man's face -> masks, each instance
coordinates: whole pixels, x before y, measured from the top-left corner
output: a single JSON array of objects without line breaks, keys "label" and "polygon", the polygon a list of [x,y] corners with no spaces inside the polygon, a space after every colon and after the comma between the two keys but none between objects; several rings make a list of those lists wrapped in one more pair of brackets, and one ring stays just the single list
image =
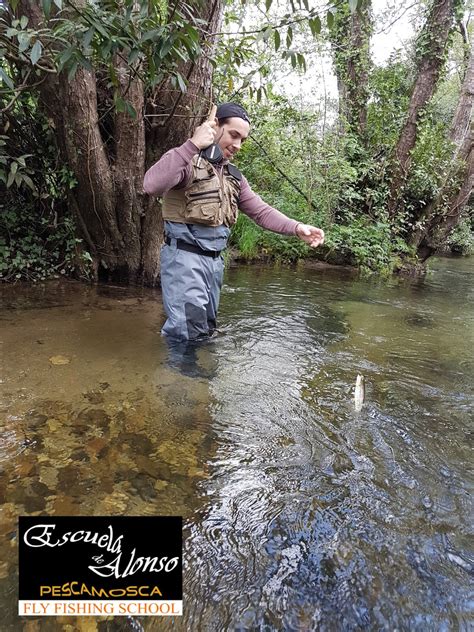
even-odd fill
[{"label": "man's face", "polygon": [[228,119],[224,124],[218,126],[217,131],[218,144],[222,151],[225,159],[231,160],[234,154],[238,152],[242,144],[247,138],[249,134],[250,126],[248,122],[238,117],[233,117]]}]

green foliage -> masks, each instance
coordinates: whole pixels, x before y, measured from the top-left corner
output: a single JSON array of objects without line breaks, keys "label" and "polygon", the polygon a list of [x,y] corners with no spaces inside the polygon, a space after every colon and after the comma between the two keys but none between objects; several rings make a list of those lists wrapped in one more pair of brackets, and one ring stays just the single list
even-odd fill
[{"label": "green foliage", "polygon": [[[78,256],[76,247],[80,242],[75,235],[75,227],[71,218],[66,217],[55,225],[50,223],[51,218],[44,216],[38,217],[32,205],[18,205],[2,210],[0,221],[0,279],[6,281],[12,281],[21,279],[33,281],[43,280],[63,274],[71,274],[76,270]],[[87,261],[88,255],[84,252],[81,256]]]},{"label": "green foliage", "polygon": [[4,281],[28,280],[35,281],[78,271],[86,272],[91,256],[82,249],[71,214],[66,203],[69,190],[75,186],[75,180],[67,168],[59,163],[54,134],[50,121],[40,113],[34,100],[24,95],[18,99],[6,125],[10,134],[0,137],[0,193],[2,201],[0,205],[0,279]]},{"label": "green foliage", "polygon": [[403,60],[396,54],[391,57],[386,66],[376,68],[371,72],[369,81],[370,89],[370,98],[367,111],[367,124],[368,144],[376,151],[383,151],[387,153],[392,150],[396,143],[405,119],[411,92],[413,70],[410,64]]},{"label": "green foliage", "polygon": [[167,2],[149,2],[145,0],[124,0],[120,2],[94,2],[78,7],[70,3],[42,1],[45,19],[40,28],[30,28],[26,16],[14,17],[16,3],[12,3],[11,9],[0,6],[0,25],[6,34],[2,40],[3,51],[0,57],[1,78],[10,91],[23,85],[32,74],[40,77],[41,71],[65,72],[71,81],[80,67],[88,71],[99,70],[108,76],[109,86],[115,90],[114,103],[118,111],[129,111],[131,117],[135,115],[120,96],[120,74],[117,70],[117,58],[132,68],[148,87],[152,87],[171,77],[174,87],[184,92],[187,88],[186,80],[179,71],[179,64],[196,61],[202,53],[200,31],[205,22],[198,17],[190,4],[183,3],[175,4],[173,10],[168,10]]},{"label": "green foliage", "polygon": [[[372,94],[369,105],[367,146],[363,147],[359,138],[347,132],[342,136],[336,127],[322,131],[318,113],[274,94],[268,88],[265,102],[244,102],[253,122],[250,139],[238,155],[238,163],[253,188],[266,202],[299,221],[321,226],[327,231],[326,247],[313,252],[298,240],[279,236],[257,228],[245,218],[241,218],[234,233],[234,242],[247,257],[253,258],[263,253],[276,258],[293,259],[310,256],[324,257],[331,261],[355,265],[366,270],[389,272],[399,265],[401,259],[414,260],[416,254],[408,243],[420,213],[446,185],[452,159],[452,146],[446,141],[455,100],[450,94],[432,101],[419,122],[418,141],[412,154],[412,164],[405,194],[405,205],[394,218],[388,219],[386,212],[390,181],[389,176],[390,159],[405,119],[411,89],[412,65],[395,55],[386,66],[373,72],[370,85]],[[276,166],[306,195],[302,197],[282,175]]]},{"label": "green foliage", "polygon": [[[253,121],[252,137],[243,147],[238,156],[238,164],[254,189],[269,204],[296,220],[323,227],[327,235],[327,246],[314,252],[302,240],[277,235],[259,228],[246,217],[240,217],[233,233],[233,242],[246,258],[253,259],[262,254],[287,261],[313,256],[323,256],[331,262],[348,263],[372,270],[385,271],[392,268],[399,253],[407,251],[407,247],[402,240],[393,242],[384,209],[387,190],[385,184],[378,181],[379,163],[363,152],[356,139],[348,135],[342,137],[336,133],[327,133],[320,141],[321,132],[319,115],[307,110],[303,112],[284,98],[271,94],[264,104],[245,103]],[[307,195],[302,197],[276,168],[275,164]]]},{"label": "green foliage", "polygon": [[411,250],[401,238],[393,241],[390,224],[386,221],[373,222],[367,217],[355,218],[349,225],[333,225],[327,235],[325,245],[326,252],[325,257],[330,260],[334,257],[339,263],[341,259],[345,262],[357,266],[366,272],[374,272],[391,273],[398,262],[398,256],[402,254],[410,254]]},{"label": "green foliage", "polygon": [[449,167],[452,161],[453,148],[451,143],[446,140],[449,131],[445,122],[438,120],[436,116],[431,116],[427,114],[421,122],[417,143],[412,154],[412,167],[408,184],[408,190],[411,197],[424,205],[438,193],[440,186],[444,183],[446,175],[449,171]]},{"label": "green foliage", "polygon": [[244,258],[250,260],[257,258],[259,251],[259,247],[263,231],[253,222],[243,214],[240,214],[237,222],[232,231],[230,243],[232,246],[236,246]]},{"label": "green foliage", "polygon": [[473,216],[464,218],[455,228],[448,238],[447,247],[454,253],[466,256],[470,255],[474,255],[474,214],[471,215]]}]

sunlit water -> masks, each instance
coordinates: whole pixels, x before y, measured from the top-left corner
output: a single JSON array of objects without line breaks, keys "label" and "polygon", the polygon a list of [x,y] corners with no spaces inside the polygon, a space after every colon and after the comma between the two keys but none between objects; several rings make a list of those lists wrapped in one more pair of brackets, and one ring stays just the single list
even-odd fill
[{"label": "sunlit water", "polygon": [[[163,318],[158,293],[116,288],[92,288],[66,282],[34,288],[5,287],[0,321],[3,329],[0,466],[1,519],[0,594],[5,630],[229,630],[469,630],[473,624],[471,467],[474,360],[474,259],[435,260],[426,279],[360,280],[341,270],[240,267],[228,271],[222,299],[220,335],[180,365],[158,334]],[[16,516],[40,513],[63,515],[183,515],[185,519],[184,618],[178,620],[22,619],[16,617]],[[353,388],[358,372],[366,377],[366,402],[361,412],[353,410]]]}]

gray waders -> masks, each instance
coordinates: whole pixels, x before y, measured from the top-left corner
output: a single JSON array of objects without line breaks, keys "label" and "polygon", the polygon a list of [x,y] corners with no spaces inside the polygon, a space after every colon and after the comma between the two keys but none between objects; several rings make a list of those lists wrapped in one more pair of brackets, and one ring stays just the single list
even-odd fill
[{"label": "gray waders", "polygon": [[163,303],[167,319],[162,329],[162,334],[181,341],[206,339],[215,329],[224,269],[223,255],[213,257],[191,252],[178,248],[178,241],[207,251],[220,252],[226,247],[230,231],[226,226],[214,227],[165,221],[165,233],[168,242],[163,245],[161,251],[161,282]]}]

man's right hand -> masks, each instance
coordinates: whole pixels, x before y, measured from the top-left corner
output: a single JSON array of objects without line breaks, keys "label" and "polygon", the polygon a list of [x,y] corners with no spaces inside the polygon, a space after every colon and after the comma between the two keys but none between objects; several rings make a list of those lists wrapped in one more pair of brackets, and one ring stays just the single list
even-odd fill
[{"label": "man's right hand", "polygon": [[192,137],[191,140],[196,146],[200,150],[208,147],[214,143],[216,134],[216,127],[217,125],[215,121],[205,121],[203,124],[196,128]]}]

